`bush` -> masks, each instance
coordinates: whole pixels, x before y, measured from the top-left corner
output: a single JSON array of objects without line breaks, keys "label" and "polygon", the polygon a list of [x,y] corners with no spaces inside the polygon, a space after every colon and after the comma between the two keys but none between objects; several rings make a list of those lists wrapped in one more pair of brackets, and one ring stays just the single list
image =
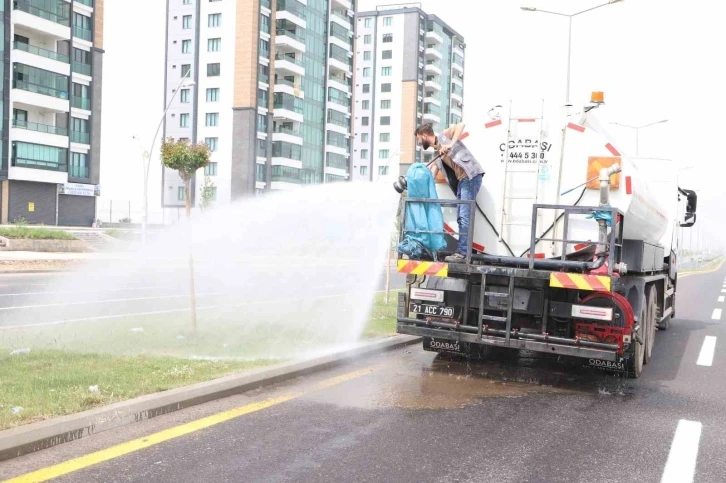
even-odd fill
[{"label": "bush", "polygon": [[65,232],[66,231],[44,228],[32,228],[25,226],[13,226],[15,227],[0,228],[0,236],[5,238],[18,239],[54,240],[72,240],[76,239],[72,234]]}]

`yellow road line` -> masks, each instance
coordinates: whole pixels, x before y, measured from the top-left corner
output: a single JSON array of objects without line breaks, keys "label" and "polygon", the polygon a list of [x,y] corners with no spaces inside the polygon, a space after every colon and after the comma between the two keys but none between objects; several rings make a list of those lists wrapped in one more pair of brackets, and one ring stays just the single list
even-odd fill
[{"label": "yellow road line", "polygon": [[352,372],[320,382],[307,391],[295,392],[243,406],[206,417],[147,436],[117,445],[45,468],[6,481],[3,483],[33,483],[46,481],[96,465],[194,432],[211,427],[230,420],[280,404],[310,393],[337,385],[371,373],[377,370],[377,366]]}]

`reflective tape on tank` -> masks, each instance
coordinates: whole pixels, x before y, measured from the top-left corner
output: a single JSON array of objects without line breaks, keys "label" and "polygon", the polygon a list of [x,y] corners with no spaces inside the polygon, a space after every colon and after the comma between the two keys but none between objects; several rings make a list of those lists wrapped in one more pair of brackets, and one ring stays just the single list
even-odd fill
[{"label": "reflective tape on tank", "polygon": [[448,264],[444,263],[423,261],[401,260],[398,260],[398,272],[401,273],[417,275],[425,275],[443,277],[448,277]]},{"label": "reflective tape on tank", "polygon": [[611,289],[611,280],[609,276],[588,275],[560,272],[553,272],[550,276],[550,287],[591,291],[609,292]]}]

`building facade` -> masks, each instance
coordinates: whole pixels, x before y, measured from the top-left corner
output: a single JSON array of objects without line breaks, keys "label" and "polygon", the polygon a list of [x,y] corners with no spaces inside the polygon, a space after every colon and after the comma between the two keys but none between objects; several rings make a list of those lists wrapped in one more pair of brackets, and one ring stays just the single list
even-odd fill
[{"label": "building facade", "polygon": [[96,201],[99,194],[103,44],[103,0],[0,0],[0,14],[3,18],[0,28],[3,54],[0,106],[4,118],[0,127],[2,164],[0,171],[2,190],[0,209],[2,223],[26,222],[30,224],[92,226],[96,216]]},{"label": "building facade", "polygon": [[[219,204],[269,190],[294,189],[303,185],[348,180],[350,176],[354,0],[167,0],[167,25],[165,106],[169,105],[164,128],[164,137],[208,143],[212,150],[211,164],[195,176],[192,203],[201,197],[201,177],[208,176],[214,186],[213,196]],[[185,202],[182,182],[175,172],[164,169],[162,180],[162,205],[167,208],[183,206]]]},{"label": "building facade", "polygon": [[436,16],[427,14],[417,7],[380,7],[375,11],[361,12],[356,15],[356,53],[354,125],[353,180],[376,180],[382,177],[396,177],[405,173],[413,162],[429,159],[432,153],[423,153],[415,142],[414,132],[417,126],[426,122],[431,123],[435,131],[461,121],[463,114],[463,93],[465,44],[464,38]]}]

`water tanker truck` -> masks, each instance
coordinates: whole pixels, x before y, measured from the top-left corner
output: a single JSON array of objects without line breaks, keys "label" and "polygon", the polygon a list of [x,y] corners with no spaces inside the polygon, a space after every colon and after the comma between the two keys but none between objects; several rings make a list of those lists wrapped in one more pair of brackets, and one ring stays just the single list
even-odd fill
[{"label": "water tanker truck", "polygon": [[[409,234],[407,220],[413,206],[432,205],[440,207],[444,225],[439,228],[449,246],[426,257],[399,256],[398,271],[406,274],[406,290],[398,295],[397,333],[422,336],[424,350],[469,355],[487,346],[581,358],[586,365],[638,378],[651,359],[657,329],[666,330],[676,313],[679,231],[696,223],[697,193],[679,186],[675,163],[668,159],[629,156],[605,129],[608,124],[602,93],[594,93],[589,104],[549,108],[544,101],[516,106],[511,102],[497,106],[476,121],[468,120],[462,140],[487,171],[476,201],[456,200],[457,179],[448,167],[435,178],[436,197],[420,198],[402,197],[402,238]],[[468,252],[464,263],[439,262],[455,250],[458,234],[456,207],[467,202],[474,214],[469,227]],[[396,183],[406,188],[405,176]]]}]

